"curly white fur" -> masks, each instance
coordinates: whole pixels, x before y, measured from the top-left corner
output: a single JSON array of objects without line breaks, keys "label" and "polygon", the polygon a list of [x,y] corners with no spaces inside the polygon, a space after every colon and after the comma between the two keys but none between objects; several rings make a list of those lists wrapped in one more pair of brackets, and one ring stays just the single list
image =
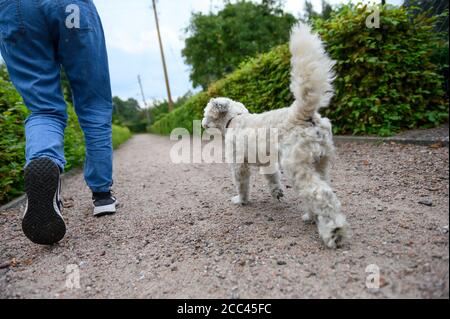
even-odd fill
[{"label": "curly white fur", "polygon": [[[334,248],[339,247],[347,236],[347,225],[345,217],[341,212],[340,202],[330,187],[328,175],[329,165],[334,153],[330,120],[322,118],[318,112],[320,108],[327,107],[333,95],[333,83],[334,75],[332,70],[334,63],[328,56],[318,35],[312,33],[311,28],[307,25],[300,23],[292,29],[290,44],[292,69],[291,74],[291,90],[296,100],[290,107],[258,114],[250,114],[243,104],[227,98],[212,98],[204,110],[203,128],[217,128],[225,134],[225,140],[233,144],[237,136],[248,136],[257,128],[278,128],[277,150],[279,154],[279,163],[284,172],[291,178],[295,189],[303,200],[305,212],[304,219],[316,222],[319,234],[327,247]],[[231,199],[235,204],[246,204],[249,199],[250,165],[261,166],[258,162],[253,164],[246,162],[232,164],[232,175],[239,194]],[[279,200],[283,195],[283,188],[280,182],[280,171],[265,173],[272,196]]]}]

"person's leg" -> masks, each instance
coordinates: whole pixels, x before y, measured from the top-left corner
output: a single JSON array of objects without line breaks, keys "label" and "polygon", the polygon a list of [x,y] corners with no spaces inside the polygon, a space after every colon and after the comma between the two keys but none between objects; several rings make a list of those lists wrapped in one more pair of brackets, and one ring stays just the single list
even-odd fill
[{"label": "person's leg", "polygon": [[85,136],[86,146],[86,158],[84,171],[86,183],[94,193],[109,193],[112,182],[112,99],[106,46],[101,22],[92,0],[58,0],[59,6],[57,15],[61,15],[58,51],[58,56],[68,76],[72,90],[75,109]]},{"label": "person's leg", "polygon": [[22,220],[22,228],[26,236],[32,241],[39,244],[52,244],[62,239],[66,232],[65,224],[60,212],[59,191],[59,176],[64,167],[63,139],[67,116],[65,103],[60,84],[60,67],[57,61],[50,30],[45,18],[39,10],[39,4],[37,0],[20,1],[16,0],[9,0],[0,2],[0,49],[7,66],[11,80],[23,98],[26,105],[31,112],[25,122],[26,144],[25,190],[27,194],[27,204],[24,216]]},{"label": "person's leg", "polygon": [[52,39],[45,20],[38,9],[38,5],[35,0],[23,1],[12,0],[1,3],[0,12],[0,25],[1,35],[0,46],[2,56],[7,66],[11,80],[23,99],[25,104],[31,113],[25,121],[26,141],[26,161],[28,165],[32,159],[42,157],[49,157],[63,170],[65,165],[63,141],[67,118],[66,107],[62,92],[60,81],[60,67],[57,61]]}]

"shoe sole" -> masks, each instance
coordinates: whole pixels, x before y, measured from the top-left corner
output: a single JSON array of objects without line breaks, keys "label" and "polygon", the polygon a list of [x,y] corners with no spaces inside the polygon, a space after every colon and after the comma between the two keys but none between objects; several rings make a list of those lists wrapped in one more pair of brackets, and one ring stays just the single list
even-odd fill
[{"label": "shoe sole", "polygon": [[66,232],[66,226],[56,203],[60,174],[58,166],[51,160],[47,158],[40,158],[30,162],[25,169],[24,177],[25,179],[25,191],[27,195],[27,206],[24,217],[22,221],[22,229],[26,237],[34,243],[42,245],[51,245],[60,241],[64,236]]},{"label": "shoe sole", "polygon": [[101,217],[107,215],[112,215],[116,213],[116,207],[117,203],[113,203],[113,204],[97,207],[94,208],[94,216],[97,217]]},{"label": "shoe sole", "polygon": [[94,217],[101,217],[111,215],[113,215],[117,213],[115,212],[110,211],[108,212],[94,213]]}]

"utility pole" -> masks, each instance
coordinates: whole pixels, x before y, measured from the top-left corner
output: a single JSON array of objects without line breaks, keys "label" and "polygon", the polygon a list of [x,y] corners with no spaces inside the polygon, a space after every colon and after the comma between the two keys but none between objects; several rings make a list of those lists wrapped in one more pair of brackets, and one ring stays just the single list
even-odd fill
[{"label": "utility pole", "polygon": [[173,109],[173,104],[170,87],[167,69],[164,52],[160,31],[158,17],[157,13],[155,0],[152,0],[153,6],[153,10],[154,12],[157,31],[160,49],[163,67],[167,92],[168,98],[168,105],[169,111],[170,113]]},{"label": "utility pole", "polygon": [[141,77],[139,74],[137,77],[138,78],[138,82],[140,87],[141,94],[145,109],[146,108],[147,108],[146,98],[145,97],[143,88],[142,84]]},{"label": "utility pole", "polygon": [[147,104],[146,99],[144,93],[143,87],[140,74],[136,77],[138,78],[138,82],[139,84],[142,97],[145,109],[147,120],[148,123],[150,123],[149,108]]}]

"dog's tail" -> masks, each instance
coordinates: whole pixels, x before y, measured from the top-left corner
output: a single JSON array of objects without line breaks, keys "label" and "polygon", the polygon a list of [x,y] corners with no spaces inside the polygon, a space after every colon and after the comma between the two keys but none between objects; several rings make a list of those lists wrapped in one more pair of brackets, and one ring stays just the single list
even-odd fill
[{"label": "dog's tail", "polygon": [[302,23],[298,23],[293,28],[291,32],[290,43],[290,50],[292,55],[291,62],[291,83],[290,88],[295,98],[293,106],[293,114],[292,119],[295,121],[308,121],[321,107],[327,107],[333,95],[333,87],[332,83],[335,76],[333,71],[334,61],[327,55],[322,42],[318,35],[313,33],[309,25]]}]

